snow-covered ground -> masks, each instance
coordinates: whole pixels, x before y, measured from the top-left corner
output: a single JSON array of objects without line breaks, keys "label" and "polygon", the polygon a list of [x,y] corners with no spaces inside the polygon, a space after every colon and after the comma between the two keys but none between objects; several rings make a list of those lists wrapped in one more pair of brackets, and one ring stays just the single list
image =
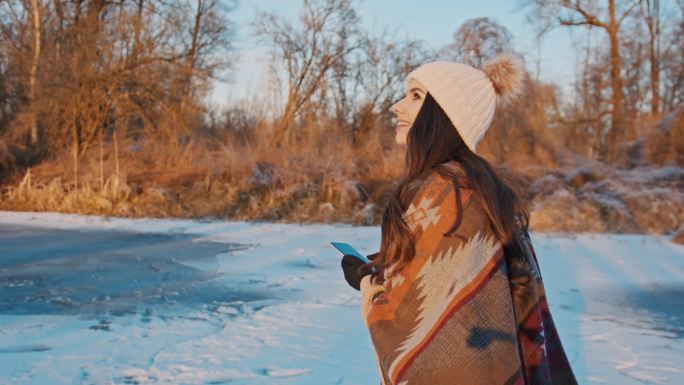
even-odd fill
[{"label": "snow-covered ground", "polygon": [[[246,222],[106,218],[51,213],[0,212],[0,384],[379,384],[372,347],[359,311],[359,293],[347,286],[339,266],[340,255],[328,242],[344,240],[367,254],[377,251],[380,239],[380,227],[356,227],[345,225],[304,225]],[[684,246],[672,244],[666,237],[592,234],[572,235],[531,233],[540,262],[552,313],[574,369],[582,384],[684,384]]]}]

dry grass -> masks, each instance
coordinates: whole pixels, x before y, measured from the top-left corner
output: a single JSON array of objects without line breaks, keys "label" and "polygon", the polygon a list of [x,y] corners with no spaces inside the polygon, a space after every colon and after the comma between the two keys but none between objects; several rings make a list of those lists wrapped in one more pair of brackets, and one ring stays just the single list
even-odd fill
[{"label": "dry grass", "polygon": [[[403,172],[405,148],[394,144],[391,131],[372,130],[373,136],[358,147],[351,146],[348,137],[334,128],[323,130],[311,126],[294,145],[278,147],[272,143],[269,128],[258,124],[247,138],[228,134],[221,140],[196,137],[188,143],[175,147],[154,142],[119,141],[119,174],[112,142],[104,144],[101,159],[99,146],[93,146],[79,163],[78,185],[74,184],[72,157],[67,152],[13,177],[1,193],[0,210],[49,211],[131,217],[202,217],[241,220],[260,220],[294,222],[342,222],[358,224],[379,224],[390,193]],[[521,181],[529,203],[532,229],[540,231],[574,231],[670,233],[684,221],[684,171],[671,161],[669,168],[653,165],[621,170],[582,157],[565,148],[553,146],[539,136],[536,143],[525,143],[523,131],[536,129],[521,125],[513,128],[521,132],[506,143],[497,143],[492,135],[483,141],[482,155],[499,166],[505,167]],[[629,163],[649,162],[646,156]]]},{"label": "dry grass", "polygon": [[67,154],[44,162],[20,175],[8,184],[0,201],[0,209],[50,211],[113,216],[150,217],[204,217],[306,222],[320,222],[379,223],[382,205],[392,185],[402,171],[404,152],[398,145],[384,151],[379,140],[372,140],[359,148],[352,148],[345,137],[334,130],[310,135],[294,146],[279,148],[269,143],[267,130],[261,130],[243,145],[230,140],[219,142],[195,141],[176,147],[154,143],[120,141],[119,174],[115,172],[115,152],[112,143],[105,143],[102,160],[96,145],[80,161],[77,187],[74,182],[73,159]]}]

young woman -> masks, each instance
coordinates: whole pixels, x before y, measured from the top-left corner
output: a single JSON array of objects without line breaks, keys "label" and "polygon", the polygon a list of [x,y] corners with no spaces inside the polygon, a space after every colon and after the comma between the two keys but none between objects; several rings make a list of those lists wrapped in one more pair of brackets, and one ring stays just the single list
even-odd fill
[{"label": "young woman", "polygon": [[360,265],[355,257],[343,256],[342,264],[346,280],[361,292],[363,321],[368,326],[382,385],[577,384],[558,336],[547,303],[539,269],[528,232],[528,212],[510,181],[497,173],[487,161],[476,154],[476,146],[490,125],[496,105],[507,104],[523,91],[524,75],[521,61],[513,55],[499,55],[479,69],[460,63],[438,61],[422,65],[409,74],[406,96],[390,108],[397,118],[395,142],[407,145],[405,178],[393,194],[383,217],[381,246],[368,265]]}]

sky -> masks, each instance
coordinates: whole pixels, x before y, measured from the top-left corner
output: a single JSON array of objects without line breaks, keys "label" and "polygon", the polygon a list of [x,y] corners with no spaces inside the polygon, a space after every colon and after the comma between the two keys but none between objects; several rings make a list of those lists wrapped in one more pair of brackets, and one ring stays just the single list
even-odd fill
[{"label": "sky", "polygon": [[[527,66],[534,76],[536,59],[540,57],[540,80],[559,84],[566,90],[573,78],[574,58],[571,40],[571,30],[567,28],[557,28],[546,35],[538,53],[533,26],[526,19],[529,10],[520,6],[521,0],[440,0],[353,0],[357,3],[363,29],[378,30],[380,26],[399,27],[402,32],[396,37],[422,40],[431,48],[438,48],[451,42],[455,31],[466,20],[479,17],[490,17],[511,31],[513,48],[524,55]],[[211,103],[218,105],[228,105],[242,98],[248,98],[262,91],[266,76],[267,48],[255,40],[250,24],[258,10],[274,11],[293,21],[297,19],[303,0],[239,0],[238,6],[230,15],[236,25],[235,46],[238,56],[230,82],[215,82],[210,98]]]}]

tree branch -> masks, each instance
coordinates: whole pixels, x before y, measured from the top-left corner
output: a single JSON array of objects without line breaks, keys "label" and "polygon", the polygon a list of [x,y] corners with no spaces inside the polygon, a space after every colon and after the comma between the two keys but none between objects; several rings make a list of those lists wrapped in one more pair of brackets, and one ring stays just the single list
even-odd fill
[{"label": "tree branch", "polygon": [[636,0],[627,10],[619,19],[616,24],[617,26],[618,29],[621,23],[624,19],[637,5],[641,4],[642,0]]},{"label": "tree branch", "polygon": [[563,4],[566,8],[574,10],[579,13],[584,17],[584,20],[576,22],[572,24],[566,24],[569,25],[584,25],[586,24],[601,27],[606,29],[609,27],[605,23],[601,21],[595,16],[589,13],[581,7],[578,0],[573,3],[569,1],[565,0]]}]

